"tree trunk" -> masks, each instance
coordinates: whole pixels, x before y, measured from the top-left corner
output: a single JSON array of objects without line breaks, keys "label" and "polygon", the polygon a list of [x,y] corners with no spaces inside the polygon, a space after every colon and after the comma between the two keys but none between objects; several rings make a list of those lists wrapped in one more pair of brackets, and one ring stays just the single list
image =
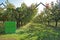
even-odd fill
[{"label": "tree trunk", "polygon": [[48,20],[48,24],[49,26],[49,22]]},{"label": "tree trunk", "polygon": [[56,25],[55,25],[57,28],[58,23],[56,20]]},{"label": "tree trunk", "polygon": [[20,21],[20,26],[22,26],[22,21]]},{"label": "tree trunk", "polygon": [[17,27],[18,29],[21,25],[22,27],[22,21],[20,20],[18,21],[17,22]]},{"label": "tree trunk", "polygon": [[20,22],[18,20],[17,22],[17,28],[21,27],[20,26]]}]

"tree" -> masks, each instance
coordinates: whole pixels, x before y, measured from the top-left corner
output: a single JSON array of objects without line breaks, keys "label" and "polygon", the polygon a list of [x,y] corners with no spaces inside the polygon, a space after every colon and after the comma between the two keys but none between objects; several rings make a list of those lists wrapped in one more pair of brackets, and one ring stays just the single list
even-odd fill
[{"label": "tree", "polygon": [[4,20],[3,19],[2,17],[4,12],[4,8],[0,7],[0,21]]},{"label": "tree", "polygon": [[57,4],[55,4],[51,11],[52,11],[52,21],[53,19],[56,23],[56,28],[58,24],[59,19],[60,21],[60,15],[59,17],[60,13],[60,12]]},{"label": "tree", "polygon": [[48,22],[48,26],[51,20],[51,10],[50,12],[51,8],[47,8],[49,9],[45,8],[44,10],[45,20],[46,21]]},{"label": "tree", "polygon": [[24,25],[31,21],[34,16],[36,15],[37,11],[36,7],[35,9],[33,8],[37,5],[32,4],[32,5],[28,7],[24,2],[23,4],[22,2],[21,7],[17,8],[16,9],[18,13],[18,19],[20,20],[16,20],[21,24],[19,25],[23,25],[24,23]]},{"label": "tree", "polygon": [[36,14],[38,10],[37,8],[33,8],[37,6],[34,4],[33,4],[30,6],[29,7],[24,3],[21,4],[21,7],[19,7],[15,8],[15,6],[9,2],[8,1],[8,0],[6,2],[6,7],[5,5],[6,10],[4,10],[2,17],[4,21],[17,21],[17,26],[19,27],[26,24],[32,20],[32,19]]},{"label": "tree", "polygon": [[5,9],[6,7],[6,9],[3,15],[4,20],[7,21],[11,21],[15,20],[14,15],[15,15],[14,10],[15,12],[15,6],[12,4],[7,0],[6,1]]}]

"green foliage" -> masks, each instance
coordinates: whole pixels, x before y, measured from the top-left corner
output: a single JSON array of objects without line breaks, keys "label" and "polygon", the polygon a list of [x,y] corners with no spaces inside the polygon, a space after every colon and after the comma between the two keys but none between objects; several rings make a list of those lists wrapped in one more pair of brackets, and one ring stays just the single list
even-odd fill
[{"label": "green foliage", "polygon": [[36,14],[38,9],[35,8],[35,10],[33,7],[37,6],[33,4],[32,5],[28,7],[24,2],[23,4],[22,2],[21,7],[17,8],[16,9],[18,13],[18,18],[21,23],[23,23],[23,25],[24,25],[31,21],[32,19]]},{"label": "green foliage", "polygon": [[51,12],[52,12],[51,16],[52,14],[51,19],[54,20],[56,23],[56,27],[58,24],[59,19],[60,21],[60,15],[59,17],[60,13],[60,9],[58,8],[58,4],[56,3],[52,8]]},{"label": "green foliage", "polygon": [[4,27],[2,22],[0,20],[0,34],[3,34],[4,32]]},{"label": "green foliage", "polygon": [[15,34],[13,34],[1,35],[0,37],[8,39],[9,37],[10,39],[13,38],[17,40],[59,40],[60,38],[60,30],[58,29],[57,29],[50,27],[40,24],[36,24],[32,23],[30,26],[23,28],[25,27],[23,27],[16,31],[19,31]]},{"label": "green foliage", "polygon": [[57,32],[54,28],[48,27],[44,25],[41,24],[37,25],[39,24],[34,25],[36,24],[32,24],[32,25],[24,29],[25,28],[19,29],[22,31],[20,31],[16,34],[23,35],[25,34],[27,36],[23,36],[23,40],[29,40],[27,39],[32,40],[58,40],[59,39],[58,35],[59,37],[59,32]]},{"label": "green foliage", "polygon": [[[24,3],[21,4],[21,7],[14,8],[16,7],[11,3],[7,1],[6,2],[6,10],[5,10],[2,8],[0,8],[1,12],[0,10],[0,20],[5,21],[17,21],[17,24],[24,25],[31,21],[33,18],[37,13],[38,9],[34,7],[37,7],[35,6],[37,5],[33,4],[30,6],[29,7]],[[20,27],[20,26],[19,25],[19,27]]]},{"label": "green foliage", "polygon": [[36,17],[34,22],[41,22],[39,23],[43,22],[46,23],[44,22],[48,22],[48,26],[51,21],[55,21],[56,23],[56,28],[58,24],[59,19],[60,21],[60,15],[59,17],[60,13],[60,8],[59,10],[57,2],[54,6],[54,4],[52,5],[51,3],[52,7],[47,9],[48,8],[44,8],[44,9],[40,14],[40,15]]}]

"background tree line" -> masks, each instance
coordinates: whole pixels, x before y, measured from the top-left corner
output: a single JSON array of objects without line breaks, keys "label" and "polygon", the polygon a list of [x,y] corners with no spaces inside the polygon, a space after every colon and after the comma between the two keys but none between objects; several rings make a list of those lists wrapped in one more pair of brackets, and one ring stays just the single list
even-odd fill
[{"label": "background tree line", "polygon": [[[6,10],[3,9],[5,8],[0,7],[0,21],[16,21],[17,23],[17,27],[23,26],[24,25],[30,22],[33,18],[38,12],[38,8],[34,8],[36,7],[36,4],[30,4],[32,5],[28,7],[25,3],[22,3],[21,6],[16,8],[13,4],[7,1],[6,4]],[[35,18],[36,19],[32,21],[37,22],[46,23],[47,22],[48,24],[48,26],[51,21],[55,21],[56,23],[56,27],[58,23],[58,22],[60,19],[60,11],[58,6],[59,6],[56,2],[55,6],[53,2],[51,2],[51,7],[48,7],[44,8],[44,10]]]},{"label": "background tree line", "polygon": [[60,11],[58,3],[55,3],[55,5],[52,1],[51,3],[51,7],[44,8],[44,9],[40,14],[40,15],[35,18],[34,22],[42,23],[46,24],[47,21],[48,25],[50,25],[50,22],[55,22],[55,26],[57,27],[58,23],[60,20]]},{"label": "background tree line", "polygon": [[33,17],[37,14],[38,10],[36,7],[35,9],[36,5],[37,4],[32,4],[32,5],[28,7],[25,3],[22,3],[21,6],[16,8],[15,5],[14,5],[11,3],[7,1],[6,4],[6,8],[5,9],[2,7],[0,7],[0,21],[4,21],[2,22],[7,21],[16,21],[17,23],[17,27],[23,26],[24,25],[31,21]]}]

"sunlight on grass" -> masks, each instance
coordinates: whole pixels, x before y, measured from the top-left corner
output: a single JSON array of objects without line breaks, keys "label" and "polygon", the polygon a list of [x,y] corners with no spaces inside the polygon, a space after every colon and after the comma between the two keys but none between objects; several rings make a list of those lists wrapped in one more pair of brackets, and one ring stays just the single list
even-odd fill
[{"label": "sunlight on grass", "polygon": [[54,28],[48,27],[46,25],[40,24],[35,24],[37,23],[33,24],[35,23],[30,23],[26,25],[27,26],[21,27],[21,28],[17,30],[15,34],[11,34],[1,35],[0,38],[7,38],[5,39],[12,38],[18,40],[59,40],[60,38],[60,33],[55,30]]}]

